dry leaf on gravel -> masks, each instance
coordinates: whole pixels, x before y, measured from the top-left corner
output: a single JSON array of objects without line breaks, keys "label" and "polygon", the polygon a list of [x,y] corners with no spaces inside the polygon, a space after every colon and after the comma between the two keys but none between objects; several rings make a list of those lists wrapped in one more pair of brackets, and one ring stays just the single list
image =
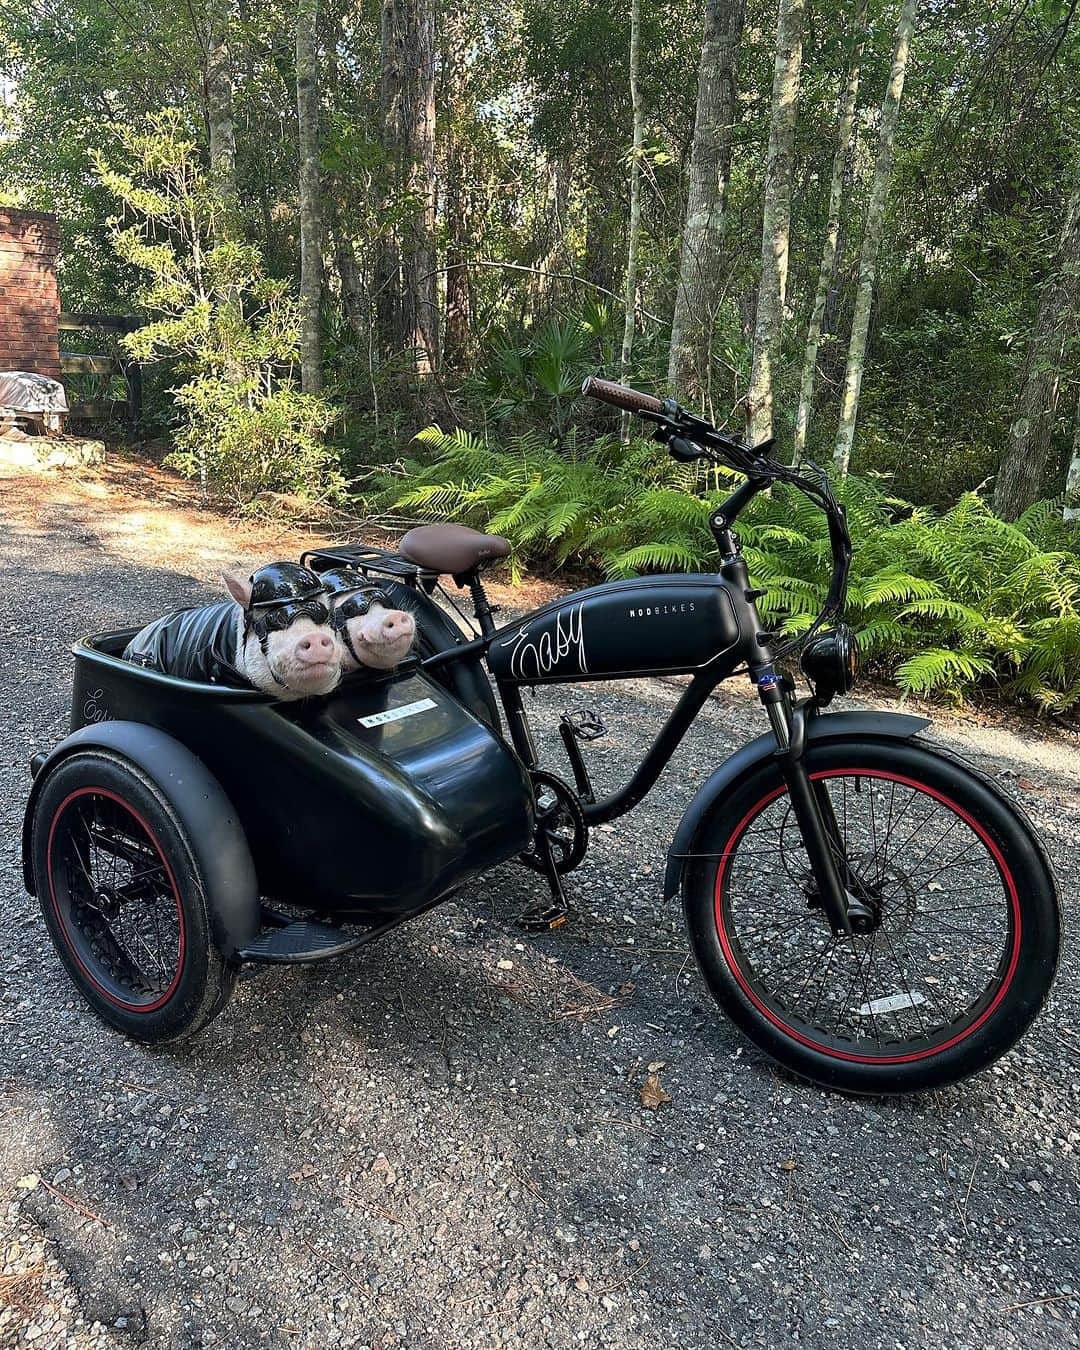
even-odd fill
[{"label": "dry leaf on gravel", "polygon": [[379,1155],[374,1161],[371,1166],[371,1172],[382,1177],[384,1184],[388,1186],[393,1185],[396,1181],[396,1174],[391,1163],[384,1155]]},{"label": "dry leaf on gravel", "polygon": [[640,1097],[643,1108],[656,1111],[662,1103],[671,1102],[672,1098],[662,1087],[658,1074],[650,1072],[640,1090]]},{"label": "dry leaf on gravel", "polygon": [[780,1163],[780,1169],[786,1172],[793,1172],[797,1167],[797,1160],[794,1158],[788,1158]]}]

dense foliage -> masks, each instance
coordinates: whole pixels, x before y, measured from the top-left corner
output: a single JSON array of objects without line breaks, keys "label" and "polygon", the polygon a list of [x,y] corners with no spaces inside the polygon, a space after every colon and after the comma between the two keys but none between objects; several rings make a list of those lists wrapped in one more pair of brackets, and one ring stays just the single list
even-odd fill
[{"label": "dense foliage", "polygon": [[[879,481],[850,475],[838,485],[855,545],[847,617],[859,632],[861,649],[871,668],[893,677],[904,692],[963,695],[984,680],[1045,709],[1065,710],[1080,700],[1080,562],[1053,502],[1034,505],[1014,524],[1001,521],[978,495],[969,492],[944,513],[914,506],[885,492]],[[556,451],[545,438],[527,432],[496,448],[462,431],[448,435],[432,427],[418,438],[438,453],[436,463],[409,465],[410,487],[396,499],[398,505],[434,518],[454,519],[501,532],[514,542],[514,570],[527,562],[550,569],[571,560],[590,564],[611,578],[649,570],[709,570],[719,561],[706,517],[732,487],[723,474],[676,464],[651,442],[600,439],[583,453],[573,444]],[[832,560],[824,515],[800,494],[779,486],[755,501],[739,526],[753,580],[769,590],[759,606],[792,634],[808,626],[824,600]]]},{"label": "dense foliage", "polygon": [[[319,0],[167,5],[161,0],[50,0],[31,8],[0,0],[0,202],[58,212],[64,308],[138,314],[146,323],[130,339],[175,464],[240,507],[273,492],[361,503],[377,467],[406,457],[412,481],[391,491],[418,514],[459,514],[511,534],[520,563],[557,567],[576,554],[611,575],[708,561],[702,506],[722,485],[693,481],[576,394],[588,369],[688,398],[727,426],[759,425],[763,382],[779,454],[795,452],[805,418],[807,454],[846,469],[845,428],[855,430],[847,497],[860,545],[851,599],[869,651],[909,689],[965,689],[983,678],[1049,707],[1074,701],[1076,532],[1054,523],[1064,494],[1080,508],[1080,103],[1080,22],[1072,0],[712,0],[611,5],[610,0]],[[757,565],[789,627],[802,624],[820,590],[822,528],[779,492],[759,503],[749,527]],[[641,60],[630,75],[632,14]]]}]

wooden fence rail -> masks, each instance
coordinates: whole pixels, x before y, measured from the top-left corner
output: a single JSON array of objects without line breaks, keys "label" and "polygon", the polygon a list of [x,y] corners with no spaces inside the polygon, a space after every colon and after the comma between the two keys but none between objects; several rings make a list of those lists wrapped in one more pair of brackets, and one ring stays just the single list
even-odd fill
[{"label": "wooden fence rail", "polygon": [[[127,397],[123,400],[107,398],[73,403],[70,410],[71,417],[100,421],[123,414],[133,432],[140,425],[142,409],[142,387],[141,370],[138,363],[120,356],[67,352],[60,352],[61,374],[89,374],[106,378],[118,374],[124,377]],[[63,332],[97,329],[123,334],[137,329],[141,322],[133,316],[61,311],[57,327]]]}]

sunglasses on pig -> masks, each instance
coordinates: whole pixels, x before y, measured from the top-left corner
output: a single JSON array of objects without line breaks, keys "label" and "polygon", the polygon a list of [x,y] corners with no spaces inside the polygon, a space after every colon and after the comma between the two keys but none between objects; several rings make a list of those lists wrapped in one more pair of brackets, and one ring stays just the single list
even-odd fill
[{"label": "sunglasses on pig", "polygon": [[331,625],[339,635],[352,658],[359,666],[363,663],[354,645],[347,626],[349,620],[365,616],[374,604],[390,605],[391,601],[387,593],[376,586],[368,586],[349,593],[335,603],[331,617]]},{"label": "sunglasses on pig", "polygon": [[335,604],[332,613],[332,626],[338,630],[342,629],[349,620],[365,616],[374,604],[390,605],[390,597],[376,586],[352,593]]},{"label": "sunglasses on pig", "polygon": [[261,639],[271,633],[284,631],[300,617],[307,617],[317,624],[327,624],[330,618],[330,610],[326,599],[313,596],[299,599],[290,598],[261,602],[251,606],[249,621],[252,631]]}]

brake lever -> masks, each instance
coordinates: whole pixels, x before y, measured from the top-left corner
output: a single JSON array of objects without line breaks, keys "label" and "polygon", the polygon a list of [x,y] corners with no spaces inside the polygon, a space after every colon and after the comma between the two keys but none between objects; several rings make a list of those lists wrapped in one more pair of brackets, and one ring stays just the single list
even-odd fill
[{"label": "brake lever", "polygon": [[667,441],[667,448],[670,455],[679,462],[689,463],[707,457],[707,450],[684,437],[678,436],[672,436]]}]

